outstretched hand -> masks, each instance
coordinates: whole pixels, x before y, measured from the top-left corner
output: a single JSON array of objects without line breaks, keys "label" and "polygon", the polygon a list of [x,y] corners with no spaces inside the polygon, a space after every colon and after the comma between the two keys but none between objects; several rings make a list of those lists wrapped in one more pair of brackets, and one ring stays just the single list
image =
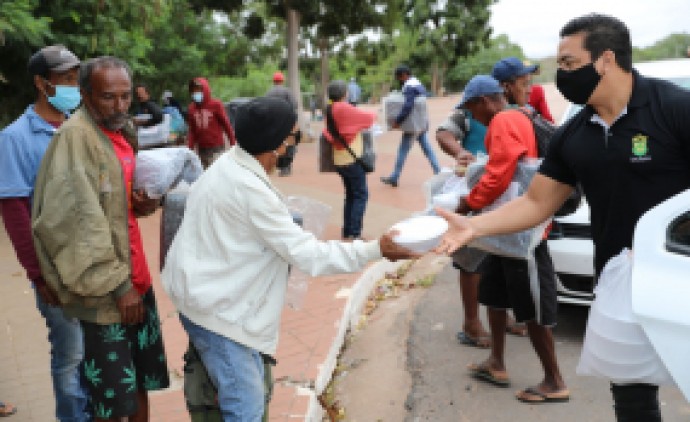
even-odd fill
[{"label": "outstretched hand", "polygon": [[447,255],[451,254],[461,247],[469,243],[476,236],[476,230],[471,224],[469,218],[440,208],[435,208],[435,212],[449,223],[449,228],[442,238],[438,246],[434,250],[435,253]]},{"label": "outstretched hand", "polygon": [[157,208],[160,204],[160,200],[158,199],[149,198],[146,192],[142,189],[143,190],[134,190],[132,193],[132,207],[137,217],[145,217],[155,212]]},{"label": "outstretched hand", "polygon": [[396,261],[402,259],[415,259],[421,257],[421,254],[410,250],[399,245],[394,242],[393,239],[398,233],[397,231],[391,231],[381,236],[379,240],[379,244],[382,256],[391,261]]}]

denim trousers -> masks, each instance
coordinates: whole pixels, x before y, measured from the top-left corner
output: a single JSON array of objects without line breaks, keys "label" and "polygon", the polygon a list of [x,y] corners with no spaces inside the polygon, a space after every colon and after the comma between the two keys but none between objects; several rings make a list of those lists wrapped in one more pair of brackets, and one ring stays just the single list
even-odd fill
[{"label": "denim trousers", "polygon": [[194,323],[182,314],[179,316],[183,326],[200,357],[212,382],[218,391],[218,402],[224,422],[260,422],[263,416],[265,404],[264,365],[259,352],[223,336],[210,331]]},{"label": "denim trousers", "polygon": [[[415,137],[415,133],[403,133],[397,154],[397,157],[393,173],[389,177],[392,181],[397,182],[401,174],[405,161],[410,150]],[[428,140],[427,132],[425,131],[417,134],[417,139],[424,153],[432,167],[434,174],[438,173],[440,169],[436,156]]]},{"label": "denim trousers", "polygon": [[360,237],[362,231],[363,219],[368,199],[368,191],[367,186],[366,173],[360,164],[356,162],[346,166],[339,166],[335,169],[342,179],[345,190],[345,197],[343,219],[344,220],[342,232],[342,237]]},{"label": "denim trousers", "polygon": [[44,318],[49,331],[48,338],[51,345],[51,370],[56,406],[56,418],[61,422],[80,422],[92,420],[89,410],[87,388],[82,373],[81,364],[84,353],[83,340],[81,326],[77,319],[66,317],[60,307],[52,307],[44,303],[39,294],[35,291],[37,307]]},{"label": "denim trousers", "polygon": [[614,408],[617,422],[660,422],[662,421],[658,396],[658,386],[649,384],[612,384],[611,389],[614,401]]}]

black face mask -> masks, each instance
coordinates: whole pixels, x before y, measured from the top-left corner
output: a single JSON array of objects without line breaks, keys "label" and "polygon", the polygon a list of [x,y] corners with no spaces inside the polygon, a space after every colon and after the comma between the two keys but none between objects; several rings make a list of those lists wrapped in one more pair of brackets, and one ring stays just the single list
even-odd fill
[{"label": "black face mask", "polygon": [[556,75],[556,85],[558,89],[564,97],[573,103],[582,105],[586,104],[589,99],[601,80],[601,76],[596,71],[593,62],[578,69],[569,71],[558,69]]},{"label": "black face mask", "polygon": [[296,151],[295,145],[290,145],[286,147],[286,153],[277,157],[277,165],[276,163],[277,168],[281,169],[289,167],[293,162]]}]

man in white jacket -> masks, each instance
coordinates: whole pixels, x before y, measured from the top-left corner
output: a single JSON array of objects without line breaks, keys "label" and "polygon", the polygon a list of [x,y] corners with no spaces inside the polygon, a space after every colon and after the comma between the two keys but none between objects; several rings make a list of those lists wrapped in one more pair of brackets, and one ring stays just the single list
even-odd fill
[{"label": "man in white jacket", "polygon": [[312,276],[358,271],[371,261],[384,257],[393,260],[417,257],[414,253],[393,243],[390,235],[384,235],[377,241],[347,243],[336,241],[322,242],[295,224],[280,193],[272,184],[268,176],[284,158],[287,147],[295,143],[298,136],[296,112],[285,100],[262,96],[238,108],[235,129],[238,145],[219,158],[191,188],[183,221],[168,253],[162,277],[164,287],[179,311],[181,321],[218,391],[219,405],[225,421],[260,421],[264,411],[263,365],[261,354],[272,355],[276,352],[281,311],[285,297],[289,266],[295,266]]}]

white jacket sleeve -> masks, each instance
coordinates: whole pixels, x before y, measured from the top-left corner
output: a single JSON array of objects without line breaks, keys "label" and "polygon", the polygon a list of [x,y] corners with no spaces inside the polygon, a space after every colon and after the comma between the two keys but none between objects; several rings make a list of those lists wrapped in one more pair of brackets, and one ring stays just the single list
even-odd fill
[{"label": "white jacket sleeve", "polygon": [[377,240],[367,242],[357,241],[350,243],[335,241],[319,241],[312,233],[305,231],[294,222],[286,205],[268,187],[260,186],[252,186],[244,192],[247,196],[247,218],[258,237],[271,249],[292,265],[313,276],[339,273],[354,272],[363,268],[368,262],[381,258],[380,248]]}]

